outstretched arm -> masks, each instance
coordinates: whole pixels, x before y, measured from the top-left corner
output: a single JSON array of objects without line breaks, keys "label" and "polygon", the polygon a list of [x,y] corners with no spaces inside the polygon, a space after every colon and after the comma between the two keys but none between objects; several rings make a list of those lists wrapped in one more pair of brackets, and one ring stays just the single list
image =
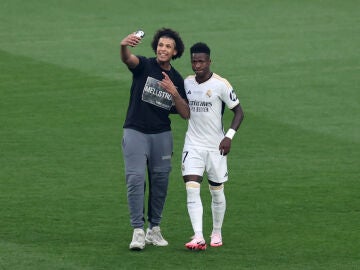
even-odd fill
[{"label": "outstretched arm", "polygon": [[232,110],[234,114],[230,128],[223,139],[220,143],[219,148],[219,150],[222,155],[226,155],[230,152],[232,139],[239,127],[243,120],[244,116],[244,114],[242,108],[240,104],[237,104]]},{"label": "outstretched arm", "polygon": [[177,111],[180,115],[181,117],[185,119],[189,119],[190,117],[190,109],[188,104],[181,96],[178,92],[175,86],[169,77],[165,72],[161,72],[164,76],[164,78],[160,83],[161,86],[172,95],[175,105]]},{"label": "outstretched arm", "polygon": [[138,57],[131,53],[129,46],[134,47],[141,43],[141,38],[136,36],[134,33],[127,35],[121,42],[120,45],[120,52],[121,60],[130,68],[134,68],[139,64],[139,60]]}]

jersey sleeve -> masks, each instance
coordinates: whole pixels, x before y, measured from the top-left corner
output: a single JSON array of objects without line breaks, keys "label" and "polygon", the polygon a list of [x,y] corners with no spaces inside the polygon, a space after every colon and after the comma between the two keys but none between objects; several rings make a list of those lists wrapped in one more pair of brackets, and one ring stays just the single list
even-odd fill
[{"label": "jersey sleeve", "polygon": [[221,93],[221,97],[222,101],[226,104],[229,109],[233,109],[234,107],[240,103],[234,90],[230,83],[225,79],[222,79],[223,85],[223,90]]},{"label": "jersey sleeve", "polygon": [[128,67],[128,68],[133,75],[136,76],[140,76],[142,73],[144,69],[146,61],[147,61],[147,58],[143,56],[139,55],[135,55],[137,56],[139,60],[139,64],[136,67],[132,69]]}]

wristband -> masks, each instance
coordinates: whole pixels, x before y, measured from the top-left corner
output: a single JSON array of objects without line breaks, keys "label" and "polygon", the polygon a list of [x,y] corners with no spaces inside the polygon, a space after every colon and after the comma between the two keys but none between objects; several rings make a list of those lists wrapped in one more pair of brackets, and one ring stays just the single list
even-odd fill
[{"label": "wristband", "polygon": [[234,136],[236,132],[234,129],[230,128],[225,135],[225,137],[227,137],[231,139],[233,139]]}]

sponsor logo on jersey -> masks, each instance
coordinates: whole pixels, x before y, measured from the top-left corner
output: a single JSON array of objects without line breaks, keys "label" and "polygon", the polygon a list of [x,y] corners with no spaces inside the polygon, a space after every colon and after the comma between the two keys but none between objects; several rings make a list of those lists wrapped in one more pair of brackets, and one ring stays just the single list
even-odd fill
[{"label": "sponsor logo on jersey", "polygon": [[200,101],[194,100],[190,100],[189,103],[190,108],[191,112],[208,112],[210,107],[212,107],[212,102]]},{"label": "sponsor logo on jersey", "polygon": [[206,107],[210,107],[212,106],[212,102],[199,101],[195,100],[190,100],[189,102],[189,106],[197,106]]},{"label": "sponsor logo on jersey", "polygon": [[234,90],[232,90],[232,92],[230,94],[230,98],[232,101],[236,101],[237,99],[237,98],[236,94]]}]

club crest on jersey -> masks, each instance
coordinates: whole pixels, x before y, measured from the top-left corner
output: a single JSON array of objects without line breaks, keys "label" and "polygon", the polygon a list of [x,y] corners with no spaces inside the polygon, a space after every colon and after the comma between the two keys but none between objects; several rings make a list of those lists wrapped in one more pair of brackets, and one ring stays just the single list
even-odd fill
[{"label": "club crest on jersey", "polygon": [[190,89],[187,93],[189,96],[191,94],[191,90]]},{"label": "club crest on jersey", "polygon": [[206,93],[206,95],[210,98],[212,95],[212,91],[209,89]]}]

